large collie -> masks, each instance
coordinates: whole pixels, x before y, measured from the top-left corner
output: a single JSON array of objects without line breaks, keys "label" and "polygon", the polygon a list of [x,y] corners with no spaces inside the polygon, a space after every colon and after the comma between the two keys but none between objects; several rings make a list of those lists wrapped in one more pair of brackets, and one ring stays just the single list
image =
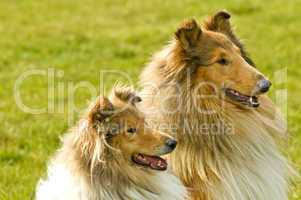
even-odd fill
[{"label": "large collie", "polygon": [[170,128],[178,141],[178,148],[171,154],[170,159],[173,170],[190,190],[191,199],[196,200],[284,200],[288,199],[288,186],[291,168],[287,160],[281,153],[277,146],[277,140],[286,135],[285,125],[279,113],[269,98],[265,94],[271,85],[270,81],[257,69],[233,31],[229,19],[231,15],[223,10],[211,17],[201,26],[194,20],[188,20],[181,25],[176,32],[173,40],[161,51],[155,55],[142,74],[141,81],[143,88],[141,92],[143,101],[142,106],[151,122],[161,127]]},{"label": "large collie", "polygon": [[36,198],[39,200],[183,200],[186,196],[186,190],[177,177],[167,172],[167,162],[159,156],[167,154],[174,150],[176,146],[176,141],[169,136],[158,131],[154,131],[146,126],[143,114],[137,110],[135,104],[141,99],[134,94],[129,88],[120,87],[114,89],[114,91],[109,99],[101,97],[92,105],[87,114],[83,117],[75,128],[65,136],[62,147],[58,152],[50,164],[47,179],[40,182],[37,189]]}]

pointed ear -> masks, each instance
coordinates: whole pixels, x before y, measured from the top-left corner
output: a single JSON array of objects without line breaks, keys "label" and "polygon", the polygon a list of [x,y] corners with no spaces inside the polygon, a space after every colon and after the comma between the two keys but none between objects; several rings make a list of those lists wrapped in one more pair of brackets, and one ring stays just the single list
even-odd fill
[{"label": "pointed ear", "polygon": [[186,50],[190,50],[192,48],[196,46],[201,36],[202,32],[202,31],[195,19],[189,19],[191,20],[184,21],[180,26],[175,33],[176,40],[180,42],[181,46]]},{"label": "pointed ear", "polygon": [[220,11],[219,11],[215,14],[207,19],[204,24],[204,28],[211,31],[219,32],[227,36],[236,46],[240,48],[242,55],[244,58],[250,65],[255,66],[254,62],[249,58],[247,53],[242,43],[236,35],[234,34],[232,26],[230,22],[231,14],[224,10]]},{"label": "pointed ear", "polygon": [[92,104],[91,108],[89,110],[88,114],[88,118],[89,122],[93,124],[97,122],[103,123],[101,122],[103,122],[108,118],[113,115],[114,109],[114,107],[112,103],[105,97],[100,96],[96,101],[96,102]]}]

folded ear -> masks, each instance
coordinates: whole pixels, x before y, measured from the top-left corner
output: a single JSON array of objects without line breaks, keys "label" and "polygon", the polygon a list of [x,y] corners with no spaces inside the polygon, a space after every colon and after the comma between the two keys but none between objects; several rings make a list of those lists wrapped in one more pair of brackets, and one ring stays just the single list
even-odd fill
[{"label": "folded ear", "polygon": [[226,35],[230,37],[234,37],[235,39],[235,35],[233,34],[231,25],[229,20],[231,17],[230,13],[229,13],[226,11],[219,11],[210,17],[206,20],[204,25],[207,30],[224,33]]},{"label": "folded ear", "polygon": [[90,123],[101,122],[101,123],[105,121],[108,118],[113,115],[114,109],[114,107],[112,103],[105,97],[100,96],[96,101],[91,107],[88,114],[88,119]]},{"label": "folded ear", "polygon": [[240,48],[242,55],[244,58],[250,65],[255,66],[254,62],[249,58],[242,43],[236,35],[234,34],[232,26],[230,22],[231,14],[224,10],[220,11],[219,11],[215,14],[207,19],[204,24],[204,28],[205,28],[212,31],[219,32],[227,36],[236,46]]},{"label": "folded ear", "polygon": [[202,33],[202,31],[195,19],[189,19],[191,20],[184,21],[180,26],[175,33],[176,40],[180,42],[181,46],[186,50],[189,50],[197,45],[198,42]]},{"label": "folded ear", "polygon": [[119,85],[114,87],[113,92],[114,97],[113,98],[115,97],[122,101],[126,103],[131,103],[129,104],[135,105],[137,103],[142,101],[142,100],[136,93],[132,87],[121,86]]}]

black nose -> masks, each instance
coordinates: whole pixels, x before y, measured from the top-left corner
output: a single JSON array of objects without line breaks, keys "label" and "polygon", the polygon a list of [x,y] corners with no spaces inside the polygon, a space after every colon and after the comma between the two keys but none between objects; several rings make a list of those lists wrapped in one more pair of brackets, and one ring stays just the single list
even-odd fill
[{"label": "black nose", "polygon": [[175,149],[177,145],[177,141],[173,139],[168,139],[166,142],[166,146],[167,146],[172,149]]},{"label": "black nose", "polygon": [[272,85],[270,81],[266,79],[261,79],[263,80],[260,80],[258,84],[259,90],[261,93],[264,93],[268,91],[271,86]]}]

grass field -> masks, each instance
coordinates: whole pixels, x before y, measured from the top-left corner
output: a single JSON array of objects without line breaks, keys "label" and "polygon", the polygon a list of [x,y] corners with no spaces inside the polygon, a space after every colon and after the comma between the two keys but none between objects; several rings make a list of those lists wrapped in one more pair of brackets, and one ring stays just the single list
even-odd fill
[{"label": "grass field", "polygon": [[[45,174],[46,163],[59,144],[59,137],[68,129],[68,124],[74,121],[70,116],[76,119],[82,109],[86,107],[92,95],[86,88],[80,88],[70,97],[68,90],[82,83],[97,88],[101,82],[99,71],[106,69],[123,71],[127,73],[133,78],[133,82],[137,84],[138,76],[143,66],[149,59],[151,54],[160,49],[171,37],[178,24],[184,19],[194,16],[199,20],[219,9],[226,9],[232,12],[233,22],[240,37],[244,38],[247,48],[260,69],[275,82],[271,96],[275,98],[279,90],[288,89],[288,110],[287,115],[289,128],[291,136],[285,147],[285,152],[301,172],[301,110],[300,106],[301,94],[301,61],[300,57],[301,53],[301,1],[295,0],[289,1],[285,0],[247,1],[240,0],[228,1],[212,0],[208,1],[176,0],[163,1],[157,0],[152,1],[94,0],[81,1],[77,0],[52,0],[46,1],[24,0],[12,0],[8,1],[0,1],[0,143],[0,200],[23,200],[30,199],[33,195],[35,186],[40,176]],[[45,108],[51,101],[53,106],[39,114],[25,113],[16,103],[14,95],[14,86],[18,77],[29,70],[39,70],[44,73],[49,68],[48,73],[55,69],[54,95],[47,99],[49,78],[45,75],[35,75],[23,81],[19,89],[22,100],[26,105],[35,108]],[[293,188],[291,199],[301,199],[301,183]],[[119,77],[113,76],[105,76],[105,89],[110,88]],[[278,82],[278,77],[274,75],[276,71],[284,73],[287,67],[287,81]],[[69,109],[72,102],[79,109],[73,112]],[[286,104],[282,103],[281,107],[285,110]]]}]

